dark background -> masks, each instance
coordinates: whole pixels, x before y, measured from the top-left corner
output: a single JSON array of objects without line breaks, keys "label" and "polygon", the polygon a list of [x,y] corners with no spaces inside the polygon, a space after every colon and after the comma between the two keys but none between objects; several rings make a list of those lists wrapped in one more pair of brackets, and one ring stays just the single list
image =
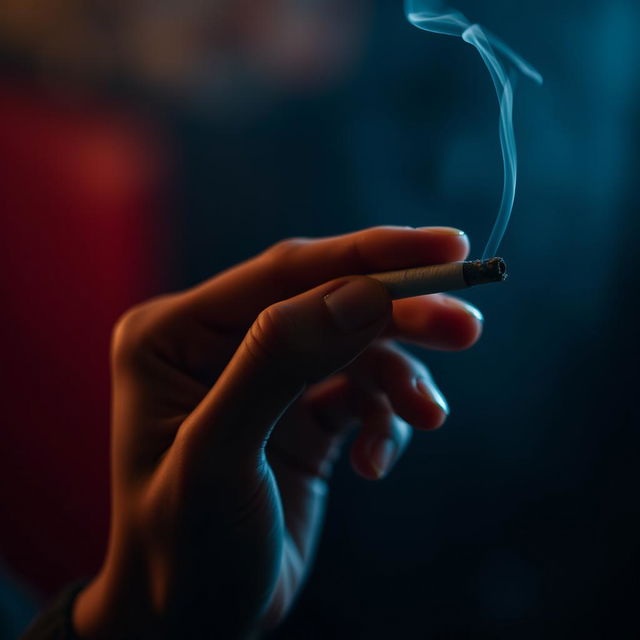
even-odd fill
[{"label": "dark background", "polygon": [[[520,163],[516,207],[500,252],[508,260],[510,278],[504,286],[473,290],[467,297],[482,309],[487,320],[482,341],[467,353],[423,353],[453,411],[445,429],[419,435],[388,479],[374,484],[357,478],[343,460],[333,481],[325,531],[314,570],[293,614],[273,638],[628,638],[640,636],[638,617],[638,390],[637,239],[639,230],[640,112],[640,5],[634,0],[459,2],[454,6],[502,37],[542,72],[546,82],[541,89],[522,79],[517,89],[515,114]],[[258,116],[233,119],[175,106],[161,110],[177,158],[172,222],[176,264],[172,285],[189,286],[287,236],[335,234],[373,224],[451,225],[468,231],[474,256],[480,255],[498,205],[502,178],[497,131],[497,101],[488,75],[477,53],[459,40],[420,32],[406,23],[399,2],[377,2],[365,56],[347,80],[329,91],[286,97]]]}]

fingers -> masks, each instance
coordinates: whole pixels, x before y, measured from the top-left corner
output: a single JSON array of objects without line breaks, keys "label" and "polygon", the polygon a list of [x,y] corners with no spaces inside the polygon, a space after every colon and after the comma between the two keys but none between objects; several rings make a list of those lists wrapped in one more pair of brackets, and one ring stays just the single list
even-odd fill
[{"label": "fingers", "polygon": [[360,276],[326,284],[267,308],[254,323],[228,365],[206,397],[184,423],[177,436],[192,450],[246,454],[262,453],[263,447],[275,422],[310,382],[323,378],[352,361],[379,335],[390,318],[391,303],[384,287],[374,280]]},{"label": "fingers", "polygon": [[[353,428],[361,427],[359,434],[351,449],[352,464],[356,472],[367,479],[380,479],[388,473],[407,447],[412,435],[412,427],[396,415],[384,392],[371,388],[364,388],[362,380],[358,380],[352,373],[341,372],[325,381],[313,386],[278,425],[269,441],[269,450],[275,460],[304,475],[328,479],[347,435]],[[276,467],[277,475],[281,467]]]},{"label": "fingers", "polygon": [[425,365],[419,360],[391,342],[378,342],[369,349],[349,368],[349,372],[363,388],[383,393],[392,412],[417,429],[432,430],[442,426],[449,413],[448,404]]},{"label": "fingers", "polygon": [[435,227],[419,229],[392,227],[378,227],[345,235],[315,240],[299,239],[279,243],[259,256],[242,264],[195,288],[183,296],[184,310],[193,313],[205,323],[211,323],[218,327],[232,328],[251,323],[260,311],[270,305],[335,278],[355,274],[364,274],[399,268],[462,260],[468,253],[469,244],[466,235],[455,229]]},{"label": "fingers", "polygon": [[412,430],[408,423],[397,416],[390,405],[387,397],[382,393],[368,395],[364,405],[361,410],[362,422],[362,427],[352,445],[350,451],[350,459],[353,469],[364,478],[372,480],[378,480],[385,477],[401,456],[409,444],[412,434]]},{"label": "fingers", "polygon": [[269,459],[278,458],[299,473],[314,477],[328,479],[331,474],[333,466],[339,455],[343,441],[350,430],[358,425],[360,421],[356,399],[358,392],[351,378],[345,372],[340,372],[310,387],[280,421],[270,438],[268,448]]},{"label": "fingers", "polygon": [[[147,305],[148,309],[144,343],[153,341],[155,349],[161,349],[163,356],[203,382],[216,380],[224,364],[260,312],[272,305],[337,277],[421,264],[463,259],[468,251],[468,238],[461,232],[447,228],[417,228],[379,227],[337,237],[314,240],[293,240],[278,244],[252,260],[233,268],[186,292],[164,297]],[[455,348],[469,340],[467,331],[461,336],[451,335],[461,323],[454,320],[449,333],[446,314],[427,313],[436,309],[435,303],[425,303],[426,298],[395,302],[397,326],[392,335],[424,343],[430,342],[425,334],[432,325],[439,333],[434,342],[442,348]],[[431,324],[421,325],[416,315],[429,319]],[[430,309],[421,309],[419,305],[427,305]]]},{"label": "fingers", "polygon": [[385,336],[415,343],[431,349],[444,350],[459,350],[468,348],[478,340],[482,331],[483,319],[481,312],[475,307],[464,301],[454,297],[442,294],[424,296],[394,301],[392,320],[385,332]]},{"label": "fingers", "polygon": [[351,448],[351,462],[356,472],[368,479],[378,479],[385,476],[401,456],[409,441],[413,427],[420,429],[435,429],[443,423],[448,413],[447,403],[426,368],[420,361],[392,344],[376,342],[344,371],[309,389],[277,428],[270,441],[273,451],[300,472],[315,476],[328,477],[346,435],[355,425],[361,428]]}]

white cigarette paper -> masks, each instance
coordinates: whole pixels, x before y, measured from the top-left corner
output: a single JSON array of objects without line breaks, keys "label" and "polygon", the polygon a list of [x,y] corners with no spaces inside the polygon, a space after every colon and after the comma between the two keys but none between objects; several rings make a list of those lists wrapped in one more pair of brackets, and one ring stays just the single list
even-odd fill
[{"label": "white cigarette paper", "polygon": [[492,258],[484,261],[464,261],[418,267],[373,274],[368,275],[383,284],[389,292],[392,299],[397,299],[431,294],[467,288],[475,285],[506,280],[506,266],[502,258]]}]

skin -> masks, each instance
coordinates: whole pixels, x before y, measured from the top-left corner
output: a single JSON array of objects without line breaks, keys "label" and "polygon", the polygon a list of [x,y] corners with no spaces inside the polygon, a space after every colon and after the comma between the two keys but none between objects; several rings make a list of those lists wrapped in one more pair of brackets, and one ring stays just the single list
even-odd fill
[{"label": "skin", "polygon": [[445,421],[447,406],[424,365],[397,346],[396,339],[436,349],[459,350],[471,346],[481,334],[480,312],[461,301],[441,294],[392,302],[379,282],[356,274],[464,259],[469,249],[466,236],[453,229],[383,227],[332,238],[284,242],[190,290],[156,299],[130,310],[119,322],[113,334],[112,365],[113,386],[112,519],[109,549],[101,571],[76,600],[73,616],[78,634],[84,638],[253,638],[283,619],[298,594],[311,565],[320,530],[332,467],[350,430],[358,429],[349,451],[354,472],[370,480],[383,478],[409,444],[413,429],[432,430]]}]

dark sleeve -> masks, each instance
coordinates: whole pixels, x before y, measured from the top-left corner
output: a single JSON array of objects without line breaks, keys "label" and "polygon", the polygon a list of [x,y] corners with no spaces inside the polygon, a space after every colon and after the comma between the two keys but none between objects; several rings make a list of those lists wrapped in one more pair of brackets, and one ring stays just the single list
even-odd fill
[{"label": "dark sleeve", "polygon": [[72,608],[75,598],[87,583],[83,581],[72,585],[64,591],[34,620],[21,638],[21,640],[80,640],[73,630],[72,619]]}]

